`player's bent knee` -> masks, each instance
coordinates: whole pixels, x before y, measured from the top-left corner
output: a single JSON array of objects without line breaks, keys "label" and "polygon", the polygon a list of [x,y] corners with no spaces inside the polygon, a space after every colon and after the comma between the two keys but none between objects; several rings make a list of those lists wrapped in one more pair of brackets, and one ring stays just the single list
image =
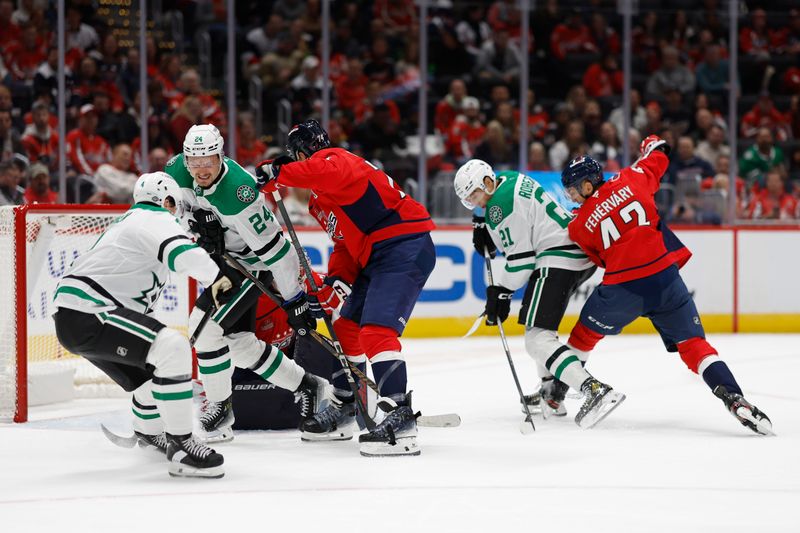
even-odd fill
[{"label": "player's bent knee", "polygon": [[545,361],[554,350],[558,349],[561,345],[558,340],[557,331],[534,327],[527,330],[525,334],[525,344],[527,352],[536,360],[544,364]]},{"label": "player's bent knee", "polygon": [[[195,341],[194,348],[199,352],[210,352],[218,350],[225,346],[224,335],[224,331],[222,327],[213,320],[209,320],[206,324],[201,333]],[[195,330],[190,327],[189,331],[193,331]]]},{"label": "player's bent knee", "polygon": [[702,361],[706,358],[713,355],[717,355],[718,352],[703,338],[699,337],[694,337],[678,344],[678,350],[681,358],[686,365],[692,372],[697,373]]},{"label": "player's bent knee", "polygon": [[156,368],[154,374],[162,377],[191,375],[192,365],[191,348],[187,339],[176,331],[169,328],[163,328],[157,335],[148,353],[146,362]]},{"label": "player's bent knee", "polygon": [[584,352],[590,352],[604,336],[590,329],[581,322],[579,321],[572,330],[568,341],[569,346]]},{"label": "player's bent knee", "polygon": [[360,329],[360,339],[361,345],[370,361],[375,356],[384,352],[400,352],[401,346],[397,332],[393,329],[385,326],[371,325],[366,325]]}]

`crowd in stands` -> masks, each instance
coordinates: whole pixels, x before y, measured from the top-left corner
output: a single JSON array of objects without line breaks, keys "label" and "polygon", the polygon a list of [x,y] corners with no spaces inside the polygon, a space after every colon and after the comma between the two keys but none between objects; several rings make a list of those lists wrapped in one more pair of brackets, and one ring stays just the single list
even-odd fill
[{"label": "crowd in stands", "polygon": [[[532,171],[559,171],[573,157],[590,153],[611,173],[621,168],[625,142],[635,158],[641,138],[657,133],[672,145],[671,163],[658,199],[664,215],[676,222],[719,224],[727,208],[731,157],[738,162],[736,217],[787,220],[800,218],[800,10],[789,1],[745,2],[739,23],[739,78],[735,87],[729,85],[727,1],[641,0],[634,19],[630,130],[624,131],[621,18],[615,0],[542,0],[531,13],[528,49],[521,49],[521,14],[517,0],[471,1],[431,1],[428,24],[430,154],[428,168],[431,181],[450,180],[457,166],[473,157],[484,159],[497,169],[517,169],[519,152],[519,78],[525,61],[532,79],[527,95],[528,169]],[[140,58],[138,46],[122,43],[97,14],[90,0],[67,2],[67,197],[69,201],[123,202],[130,198],[131,184],[144,166],[141,155],[139,96],[143,88],[148,96],[148,169],[160,168],[179,148],[190,125],[210,121],[226,133],[235,126],[237,134],[236,160],[246,167],[282,149],[270,137],[277,132],[278,102],[287,102],[294,120],[321,116],[324,85],[321,74],[321,6],[319,0],[237,1],[239,86],[259,77],[264,89],[261,116],[248,109],[241,94],[237,124],[228,124],[221,98],[224,78],[215,87],[203,87],[193,36],[172,36],[188,43],[183,55],[149,37],[146,58]],[[331,141],[379,164],[398,182],[409,185],[417,173],[419,61],[419,11],[414,0],[341,0],[331,4]],[[53,2],[38,0],[0,0],[0,151],[0,204],[52,199],[58,166]],[[190,19],[199,1],[164,0],[164,8],[180,9]],[[738,123],[727,124],[728,95],[738,94]],[[224,21],[224,2],[209,2],[213,7],[209,28]],[[728,146],[729,127],[737,127],[739,146]],[[148,87],[139,87],[139,69],[146,68]]]}]

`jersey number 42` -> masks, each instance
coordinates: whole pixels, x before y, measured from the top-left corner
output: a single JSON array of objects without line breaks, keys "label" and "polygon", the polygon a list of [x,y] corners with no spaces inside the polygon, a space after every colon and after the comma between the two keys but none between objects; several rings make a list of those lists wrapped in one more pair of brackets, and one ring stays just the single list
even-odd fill
[{"label": "jersey number 42", "polygon": [[[644,208],[639,201],[634,201],[619,209],[619,215],[625,225],[627,225],[635,220],[637,226],[648,226],[650,225]],[[600,221],[600,227],[604,250],[607,249],[617,240],[621,237],[621,232],[610,215]]]}]

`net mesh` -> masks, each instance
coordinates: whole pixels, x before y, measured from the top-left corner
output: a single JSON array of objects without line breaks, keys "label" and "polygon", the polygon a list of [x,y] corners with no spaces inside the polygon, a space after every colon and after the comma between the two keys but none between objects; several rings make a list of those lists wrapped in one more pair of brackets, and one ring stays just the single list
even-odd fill
[{"label": "net mesh", "polygon": [[[0,283],[0,419],[12,418],[16,408],[17,388],[16,350],[19,320],[15,312],[17,298],[26,297],[28,375],[68,371],[73,373],[76,396],[104,396],[124,394],[124,391],[88,361],[63,349],[57,339],[51,314],[56,310],[53,305],[53,297],[60,278],[76,257],[90,248],[105,230],[123,211],[92,211],[91,206],[68,213],[49,213],[27,212],[25,217],[27,290],[25,295],[18,294],[18,276],[22,275],[16,266],[14,251],[14,210],[20,208],[0,208],[0,270],[3,274]],[[161,294],[167,305],[156,311],[156,317],[169,326],[186,332],[188,309],[185,301],[187,292],[185,279],[180,283],[171,285],[172,291],[167,290]]]}]

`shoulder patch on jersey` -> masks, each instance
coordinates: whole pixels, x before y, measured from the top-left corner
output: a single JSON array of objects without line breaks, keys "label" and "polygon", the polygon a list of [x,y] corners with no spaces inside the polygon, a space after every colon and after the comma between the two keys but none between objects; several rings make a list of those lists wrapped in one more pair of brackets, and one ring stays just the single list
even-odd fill
[{"label": "shoulder patch on jersey", "polygon": [[244,203],[250,203],[254,201],[256,197],[256,193],[254,189],[247,185],[240,185],[236,191],[236,195],[239,200]]},{"label": "shoulder patch on jersey", "polygon": [[488,217],[491,223],[495,225],[499,224],[503,219],[503,213],[502,209],[500,205],[494,205],[489,208],[488,213]]},{"label": "shoulder patch on jersey", "polygon": [[499,183],[497,189],[487,203],[487,219],[490,229],[494,229],[506,218],[512,213],[514,204],[514,198],[516,182],[516,174],[506,175]]},{"label": "shoulder patch on jersey", "polygon": [[166,164],[165,167],[169,167],[175,164],[181,154],[176,154],[169,159]]}]

